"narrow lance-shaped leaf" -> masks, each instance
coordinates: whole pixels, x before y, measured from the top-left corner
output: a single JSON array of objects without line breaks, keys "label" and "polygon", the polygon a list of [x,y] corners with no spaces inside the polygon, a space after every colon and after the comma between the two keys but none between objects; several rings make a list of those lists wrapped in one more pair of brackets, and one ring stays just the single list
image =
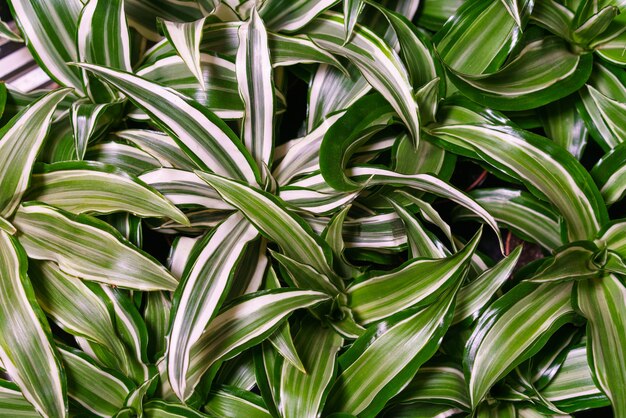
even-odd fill
[{"label": "narrow lance-shaped leaf", "polygon": [[60,347],[59,350],[67,375],[69,395],[88,410],[98,416],[106,417],[115,415],[124,405],[125,399],[134,387],[131,383],[111,374],[97,366],[94,361],[79,351],[66,347]]},{"label": "narrow lance-shaped leaf", "polygon": [[626,142],[618,145],[598,161],[591,171],[591,174],[599,188],[607,204],[613,204],[623,199],[626,194]]},{"label": "narrow lance-shaped leaf", "polygon": [[273,150],[274,128],[273,124],[275,111],[273,74],[270,59],[270,52],[268,44],[268,37],[263,22],[254,7],[250,19],[240,27],[238,32],[239,44],[236,61],[236,70],[239,92],[244,104],[245,112],[243,121],[242,136],[243,142],[250,151],[258,166],[265,164],[270,167]]},{"label": "narrow lance-shaped leaf", "polygon": [[19,232],[18,238],[31,258],[56,261],[64,272],[81,278],[139,290],[174,290],[179,283],[156,260],[124,241],[118,232],[103,222],[84,215],[75,216],[42,204],[31,204],[20,207],[13,221]]},{"label": "narrow lance-shaped leaf", "polygon": [[168,402],[158,399],[152,399],[143,406],[143,411],[144,417],[149,418],[207,418],[207,415],[185,405],[176,403]]},{"label": "narrow lance-shaped leaf", "polygon": [[623,372],[626,368],[626,308],[623,303],[626,298],[626,288],[620,280],[614,275],[608,275],[600,278],[583,281],[576,284],[575,295],[576,308],[587,318],[588,354],[589,363],[595,380],[611,402],[616,417],[626,414],[626,385],[625,376]]},{"label": "narrow lance-shaped leaf", "polygon": [[359,25],[355,26],[353,40],[349,43],[343,46],[343,27],[344,21],[341,16],[326,12],[322,17],[317,18],[312,25],[308,27],[307,33],[317,44],[331,52],[345,57],[358,67],[362,74],[373,87],[383,95],[406,125],[415,146],[419,143],[420,126],[418,105],[412,95],[412,91],[406,70],[396,53],[381,39],[371,31]]},{"label": "narrow lance-shaped leaf", "polygon": [[25,199],[40,201],[76,214],[104,214],[122,211],[145,217],[168,217],[182,224],[188,224],[188,220],[183,213],[156,191],[138,179],[130,176],[112,166],[90,162],[65,162],[42,166],[31,178],[31,185]]},{"label": "narrow lance-shaped leaf", "polygon": [[336,356],[344,340],[335,331],[309,319],[303,322],[295,338],[296,348],[302,360],[307,373],[304,373],[286,361],[279,361],[277,366],[280,370],[279,392],[275,403],[279,406],[281,416],[285,418],[313,417],[319,415],[329,391],[331,382],[336,372]]},{"label": "narrow lance-shaped leaf", "polygon": [[[365,417],[376,416],[388,400],[397,394],[413,377],[421,365],[435,353],[443,336],[448,328],[454,308],[454,296],[459,286],[454,286],[433,304],[416,312],[412,310],[402,313],[396,320],[392,318],[390,323],[383,321],[382,326],[372,326],[365,334],[355,341],[351,347],[339,360],[343,370],[331,390],[329,399],[326,405],[326,411],[338,411]],[[393,350],[394,356],[388,355]]]},{"label": "narrow lance-shaped leaf", "polygon": [[29,274],[36,289],[37,301],[47,315],[60,327],[66,332],[77,337],[86,339],[105,348],[109,366],[113,367],[128,376],[142,375],[144,367],[126,346],[117,331],[113,311],[110,307],[108,298],[97,285],[89,285],[78,278],[63,273],[54,262],[30,260]]},{"label": "narrow lance-shaped leaf", "polygon": [[37,304],[30,281],[27,275],[27,260],[26,255],[16,239],[10,236],[5,231],[0,231],[0,270],[1,284],[0,288],[2,300],[12,302],[2,304],[0,327],[0,359],[11,379],[17,383],[25,397],[43,417],[61,417],[66,415],[67,407],[65,377],[61,363],[53,346],[50,329],[43,313]]},{"label": "narrow lance-shaped leaf", "polygon": [[266,23],[267,27],[275,31],[295,31],[305,26],[319,14],[340,1],[338,0],[322,0],[315,2],[311,2],[307,0],[296,0],[292,1],[287,4],[280,0],[268,0],[263,2],[263,5],[259,11],[261,15]]},{"label": "narrow lance-shaped leaf", "polygon": [[10,27],[7,23],[1,20],[0,21],[0,37],[4,38],[13,42],[24,42],[23,38]]},{"label": "narrow lance-shaped leaf", "polygon": [[469,385],[469,391],[472,407],[477,406],[487,393],[492,385],[517,365],[537,352],[546,343],[548,338],[563,324],[573,319],[574,313],[571,302],[572,283],[559,283],[542,285],[526,284],[518,285],[492,304],[481,317],[466,346],[464,364]]},{"label": "narrow lance-shaped leaf", "polygon": [[568,236],[572,241],[594,237],[600,227],[607,219],[607,212],[598,190],[589,180],[589,174],[571,155],[544,138],[518,129],[507,127],[494,127],[483,125],[456,125],[437,127],[430,132],[442,141],[442,145],[448,145],[465,154],[478,156],[505,173],[523,181],[534,192],[552,203],[566,219]]},{"label": "narrow lance-shaped leaf", "polygon": [[309,265],[322,273],[327,274],[329,278],[333,278],[334,274],[329,266],[330,256],[328,247],[312,233],[303,221],[285,210],[274,197],[264,192],[256,190],[237,182],[206,173],[196,172],[199,177],[215,188],[226,201],[238,209],[267,237],[278,244],[287,256],[299,262]]},{"label": "narrow lance-shaped leaf", "polygon": [[66,64],[76,61],[78,57],[76,42],[79,15],[83,7],[81,0],[56,1],[36,0],[11,0],[9,4],[29,48],[35,58],[46,72],[61,85],[73,88],[80,93],[84,92],[79,72]]},{"label": "narrow lance-shaped leaf", "polygon": [[96,104],[85,102],[75,102],[72,106],[70,111],[72,128],[74,136],[76,156],[79,160],[83,160],[89,142],[108,128],[120,118],[123,107],[122,102],[114,102],[102,104]]},{"label": "narrow lance-shaped leaf", "polygon": [[460,289],[457,298],[457,303],[454,316],[452,323],[456,324],[468,318],[477,317],[483,307],[485,307],[494,295],[510,277],[519,259],[522,252],[522,247],[520,246],[513,251],[506,257],[491,268],[482,273],[481,275]]},{"label": "narrow lance-shaped leaf", "polygon": [[206,88],[200,64],[200,44],[202,39],[203,29],[206,17],[200,19],[192,22],[177,22],[161,20],[161,26],[166,37],[183,60],[191,72],[196,78],[203,90],[207,89]]},{"label": "narrow lance-shaped leaf", "polygon": [[232,357],[246,349],[257,344],[271,334],[285,317],[297,309],[308,308],[327,300],[328,296],[318,292],[280,289],[269,291],[259,292],[242,298],[217,316],[206,329],[202,337],[192,348],[189,371],[187,375],[187,391],[185,398],[189,396],[201,377],[215,362]]},{"label": "narrow lance-shaped leaf", "polygon": [[576,109],[575,104],[572,99],[566,98],[551,103],[544,108],[537,111],[541,119],[546,136],[569,151],[574,157],[580,160],[587,142],[587,131],[582,118]]},{"label": "narrow lance-shaped leaf", "polygon": [[211,392],[208,396],[208,400],[204,406],[204,410],[211,414],[211,416],[217,416],[227,418],[237,418],[241,417],[258,418],[268,418],[273,417],[268,411],[261,397],[257,394],[229,386],[222,386]]},{"label": "narrow lance-shaped leaf", "polygon": [[470,258],[473,254],[480,240],[482,230],[466,246],[463,250],[454,255],[444,259],[421,259],[411,260],[394,271],[372,277],[355,284],[347,290],[348,304],[358,321],[365,324],[379,320],[414,306],[419,307],[430,303],[437,298],[449,288],[460,282],[465,275]]},{"label": "narrow lance-shaped leaf", "polygon": [[592,55],[579,55],[570,51],[567,43],[559,38],[555,37],[547,37],[530,43],[511,61],[495,73],[480,75],[463,74],[450,69],[449,74],[451,80],[460,91],[472,100],[495,109],[506,110],[524,110],[538,107],[562,98],[576,91],[587,81],[592,69]]},{"label": "narrow lance-shaped leaf", "polygon": [[411,403],[421,401],[442,403],[467,410],[470,409],[469,400],[464,375],[460,367],[452,363],[437,361],[435,362],[430,362],[420,368],[414,378],[407,386],[396,398],[397,401],[403,403]]},{"label": "narrow lance-shaped leaf", "polygon": [[48,131],[50,120],[57,105],[69,92],[69,90],[59,90],[44,96],[23,110],[6,124],[0,131],[0,177],[1,181],[0,194],[0,216],[7,217],[11,215],[17,207],[27,187],[30,175],[35,159]]},{"label": "narrow lance-shaped leaf", "polygon": [[356,26],[359,14],[361,13],[364,6],[363,0],[343,0],[344,24],[345,37],[344,44],[350,42],[355,25]]},{"label": "narrow lance-shaped leaf", "polygon": [[520,29],[523,29],[523,17],[529,14],[532,9],[534,5],[534,0],[501,0],[503,4],[506,8],[508,12],[513,18]]},{"label": "narrow lance-shaped leaf", "polygon": [[131,74],[93,65],[81,64],[81,67],[87,69],[115,86],[128,96],[141,108],[167,133],[175,140],[199,168],[252,183],[256,183],[256,170],[250,156],[239,140],[228,126],[207,109],[199,104],[157,84],[153,83]]},{"label": "narrow lance-shaped leaf", "polygon": [[[83,6],[78,27],[77,38],[78,57],[79,61],[125,71],[132,71],[131,58],[131,49],[129,32],[124,11],[124,0],[91,0]],[[83,69],[83,81],[88,94],[95,103],[105,103],[116,97],[117,93],[111,90],[109,86],[96,79]]]},{"label": "narrow lance-shaped leaf", "polygon": [[241,215],[237,213],[230,217],[198,243],[193,250],[185,273],[174,297],[168,348],[168,376],[171,387],[180,399],[184,399],[184,395],[187,391],[185,378],[189,365],[189,354],[193,345],[201,336],[209,322],[214,317],[226,296],[232,282],[232,277],[246,245],[257,236],[257,230]]}]

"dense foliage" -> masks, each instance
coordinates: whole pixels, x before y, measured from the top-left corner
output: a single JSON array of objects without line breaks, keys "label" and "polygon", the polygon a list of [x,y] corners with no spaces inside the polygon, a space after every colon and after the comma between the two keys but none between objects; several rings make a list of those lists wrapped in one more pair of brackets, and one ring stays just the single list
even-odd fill
[{"label": "dense foliage", "polygon": [[21,34],[2,24],[0,32],[15,41],[23,39],[38,63],[60,87],[52,91],[20,92],[0,84],[0,356],[0,416],[213,417],[525,417],[558,416],[609,405],[615,416],[626,418],[626,218],[622,201],[626,193],[626,15],[623,0],[40,0],[10,0],[11,11]]}]

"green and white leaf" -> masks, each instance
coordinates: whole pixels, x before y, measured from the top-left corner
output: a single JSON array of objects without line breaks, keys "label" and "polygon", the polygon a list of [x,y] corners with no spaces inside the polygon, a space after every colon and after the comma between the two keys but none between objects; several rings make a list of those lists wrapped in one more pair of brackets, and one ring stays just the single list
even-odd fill
[{"label": "green and white leaf", "polygon": [[199,83],[202,89],[206,90],[200,62],[200,45],[203,33],[203,28],[206,17],[200,19],[192,22],[178,22],[163,20],[160,21],[164,34],[183,61]]}]

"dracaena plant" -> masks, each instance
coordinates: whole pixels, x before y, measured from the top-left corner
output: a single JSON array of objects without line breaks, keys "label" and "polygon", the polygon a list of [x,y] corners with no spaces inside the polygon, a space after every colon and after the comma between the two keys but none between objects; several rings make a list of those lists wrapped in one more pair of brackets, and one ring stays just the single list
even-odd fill
[{"label": "dracaena plant", "polygon": [[0,83],[0,361],[0,416],[203,417],[316,417],[561,416],[592,408],[626,418],[626,222],[622,201],[626,194],[626,19],[617,0],[9,0],[20,34],[1,24],[0,36],[25,42],[38,64],[60,87],[51,91],[19,92]]}]

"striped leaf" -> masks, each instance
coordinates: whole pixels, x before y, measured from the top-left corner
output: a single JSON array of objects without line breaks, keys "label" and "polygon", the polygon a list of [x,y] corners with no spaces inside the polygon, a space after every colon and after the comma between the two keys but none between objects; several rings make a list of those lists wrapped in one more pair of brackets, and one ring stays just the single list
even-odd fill
[{"label": "striped leaf", "polygon": [[538,107],[562,98],[578,90],[587,80],[592,69],[592,55],[579,55],[570,51],[567,43],[556,37],[547,37],[530,43],[512,60],[499,70],[490,74],[478,75],[465,74],[453,70],[449,71],[450,79],[461,92],[472,100],[489,107],[502,110],[524,110]]},{"label": "striped leaf", "polygon": [[331,390],[326,410],[346,413],[365,417],[374,416],[381,410],[387,401],[398,393],[413,377],[421,365],[436,352],[441,338],[448,328],[454,310],[454,296],[458,287],[453,286],[433,304],[417,311],[410,310],[370,328],[340,357],[339,361],[342,371]]},{"label": "striped leaf", "polygon": [[281,417],[285,418],[312,417],[319,416],[329,391],[331,382],[336,373],[336,356],[343,342],[342,338],[331,329],[311,320],[303,322],[295,338],[296,348],[302,360],[307,373],[304,373],[286,361],[278,361],[276,366],[280,372],[280,379],[277,383],[280,389],[277,395],[276,403],[279,407]]},{"label": "striped leaf", "polygon": [[[505,6],[502,1],[479,0],[470,0],[463,3],[433,39],[434,43],[441,58],[448,66],[457,71],[467,74],[478,74],[494,71],[500,67],[519,38],[520,28]],[[453,9],[458,4],[451,4]],[[527,17],[523,15],[522,20]]]},{"label": "striped leaf", "polygon": [[[85,155],[85,160],[97,161],[106,164],[112,165],[123,170],[132,175],[137,176],[147,171],[153,170],[161,167],[160,162],[149,154],[136,147],[112,141],[100,142],[88,148]],[[61,159],[66,161],[68,159]]]},{"label": "striped leaf", "polygon": [[158,160],[163,167],[170,167],[182,169],[193,170],[195,166],[175,142],[167,135],[160,132],[147,130],[133,130],[129,129],[115,132],[116,136],[125,140],[146,152]]},{"label": "striped leaf", "polygon": [[538,1],[533,8],[531,18],[532,22],[558,36],[567,40],[571,40],[572,28],[574,25],[574,13],[565,5],[554,0]]},{"label": "striped leaf", "polygon": [[301,289],[312,290],[323,292],[331,296],[336,296],[340,293],[336,286],[332,283],[328,277],[305,264],[296,261],[278,252],[272,252],[272,256],[277,260],[287,273],[288,276],[284,278],[290,286]]},{"label": "striped leaf", "polygon": [[31,178],[31,185],[26,196],[26,200],[36,200],[76,214],[104,214],[122,211],[145,217],[168,217],[183,224],[188,224],[188,220],[183,213],[156,191],[143,182],[114,167],[92,162],[67,162],[42,166]]},{"label": "striped leaf", "polygon": [[57,105],[69,92],[69,90],[58,90],[40,98],[9,121],[0,131],[0,179],[1,183],[0,194],[0,216],[7,217],[15,211],[28,185],[31,170],[48,131],[50,124],[50,120]]},{"label": "striped leaf", "polygon": [[595,235],[599,228],[607,219],[606,209],[598,190],[592,185],[587,172],[571,155],[544,138],[518,129],[506,127],[492,127],[484,125],[456,125],[435,128],[430,132],[442,141],[442,145],[449,145],[453,148],[460,149],[462,153],[478,156],[506,174],[523,181],[532,192],[549,201],[556,207],[566,220],[568,237],[572,240],[587,239]]},{"label": "striped leaf", "polygon": [[266,0],[259,11],[261,16],[266,23],[267,27],[275,31],[295,31],[305,26],[310,22],[318,15],[340,1],[338,0],[323,0],[316,2],[312,2],[305,0],[296,0],[286,3],[280,0]]},{"label": "striped leaf", "polygon": [[592,279],[601,276],[609,258],[605,249],[601,249],[592,242],[586,241],[580,241],[568,244],[554,251],[554,255],[543,259],[534,274],[525,280],[537,283],[556,282],[571,280],[577,280]]},{"label": "striped leaf", "polygon": [[[469,194],[474,200],[488,211],[497,221],[500,226],[508,228],[516,235],[527,241],[536,243],[551,251],[563,245],[560,230],[560,216],[550,207],[527,192],[513,189],[497,188],[495,189],[482,189],[473,191]],[[464,208],[455,208],[454,219],[459,221],[478,218],[475,214]]]},{"label": "striped leaf", "polygon": [[205,418],[209,416],[196,410],[184,405],[165,401],[157,399],[152,399],[143,406],[143,416],[147,418]]},{"label": "striped leaf", "polygon": [[390,201],[395,211],[402,220],[404,224],[411,257],[445,258],[447,254],[447,249],[437,240],[433,239],[421,222],[407,210],[405,208],[393,201]]},{"label": "striped leaf", "polygon": [[1,20],[0,21],[0,37],[1,37],[10,41],[23,43],[24,39],[5,22]]},{"label": "striped leaf", "polygon": [[[123,0],[96,0],[87,2],[81,13],[76,36],[77,41],[78,61],[87,63],[96,64],[123,71],[132,71],[131,60],[131,47]],[[88,95],[96,103],[105,103],[116,97],[116,92],[112,91],[108,85],[104,84],[83,70],[83,82]]]},{"label": "striped leaf", "polygon": [[76,43],[79,15],[83,7],[81,0],[58,1],[34,0],[11,0],[9,2],[12,12],[25,39],[30,51],[42,68],[56,81],[63,86],[73,88],[80,94],[83,90],[83,86],[79,71],[75,68],[66,65],[79,59]]},{"label": "striped leaf", "polygon": [[37,418],[41,416],[35,409],[30,402],[28,402],[17,386],[12,382],[4,380],[0,380],[0,413],[6,416],[25,418]]},{"label": "striped leaf", "polygon": [[580,160],[587,142],[587,131],[582,118],[577,111],[575,105],[570,98],[565,98],[551,103],[537,112],[541,119],[546,136],[569,151],[575,158]]},{"label": "striped leaf", "polygon": [[241,255],[247,244],[257,236],[256,229],[239,213],[232,215],[213,231],[195,245],[188,261],[181,283],[174,296],[167,357],[169,382],[173,390],[180,399],[184,399],[184,395],[187,391],[185,378],[189,365],[189,357],[192,346],[202,335],[206,327],[218,311],[229,290],[235,270],[241,259]]},{"label": "striped leaf", "polygon": [[19,240],[31,258],[56,261],[64,272],[85,279],[140,290],[174,290],[179,283],[154,259],[125,241],[118,232],[103,222],[85,215],[76,216],[42,204],[30,204],[19,207],[13,222],[19,231]]},{"label": "striped leaf", "polygon": [[66,332],[77,337],[84,338],[104,348],[107,359],[106,363],[128,376],[142,375],[144,367],[128,348],[118,334],[115,323],[114,313],[110,306],[109,298],[102,292],[98,286],[88,285],[77,278],[63,273],[55,263],[47,261],[31,261],[29,274],[36,289],[37,301],[46,314],[59,326]]},{"label": "striped leaf", "polygon": [[103,104],[95,104],[83,102],[75,102],[70,110],[72,128],[74,136],[76,155],[80,161],[83,159],[89,142],[99,136],[104,132],[112,125],[118,122],[121,117],[121,112],[123,109],[121,102],[115,102]]},{"label": "striped leaf", "polygon": [[597,387],[594,382],[588,362],[587,348],[583,345],[574,348],[568,351],[565,360],[554,377],[546,387],[541,390],[542,396],[560,409],[566,412],[573,412],[589,408],[605,406],[609,405],[609,401]]},{"label": "striped leaf", "polygon": [[523,16],[528,15],[533,8],[534,4],[534,0],[501,0],[503,4],[506,8],[508,12],[513,18],[520,29],[523,29]]},{"label": "striped leaf", "polygon": [[160,21],[163,32],[166,37],[191,72],[199,83],[202,89],[206,90],[200,62],[200,45],[203,33],[203,28],[206,18],[204,17],[200,19],[192,22],[175,22],[163,20]]},{"label": "striped leaf", "polygon": [[452,324],[456,324],[469,318],[476,319],[495,294],[510,277],[519,259],[522,252],[522,248],[520,245],[505,258],[489,269],[485,271],[478,277],[461,288],[458,293],[455,312]]},{"label": "striped leaf", "polygon": [[420,368],[414,378],[400,394],[395,398],[393,402],[407,403],[424,402],[442,403],[448,405],[457,407],[466,410],[470,408],[465,379],[461,368],[451,363],[435,362],[427,364]]},{"label": "striped leaf", "polygon": [[213,175],[197,171],[196,174],[214,188],[221,195],[224,200],[241,211],[261,233],[280,246],[285,255],[300,263],[308,264],[321,273],[327,274],[329,278],[335,277],[329,266],[331,258],[330,250],[310,229],[302,220],[285,210],[276,198],[266,193],[256,190],[237,182]]},{"label": "striped leaf", "polygon": [[0,357],[3,367],[14,382],[18,384],[24,397],[32,404],[39,414],[45,417],[61,417],[66,415],[67,408],[65,375],[59,358],[52,342],[51,331],[43,313],[37,304],[31,284],[27,274],[27,262],[26,255],[16,239],[10,236],[5,231],[0,231],[0,276],[2,280],[1,299],[12,303],[3,303],[0,325]]},{"label": "striped leaf", "polygon": [[239,42],[236,59],[236,72],[240,95],[244,104],[245,111],[242,130],[242,140],[259,167],[263,164],[271,167],[274,137],[274,117],[275,111],[273,74],[270,59],[270,52],[267,33],[263,22],[255,9],[253,9],[249,20],[240,27],[238,32]]},{"label": "striped leaf", "polygon": [[476,407],[488,392],[492,385],[517,365],[537,352],[546,343],[548,338],[563,324],[573,319],[574,311],[570,302],[572,287],[571,283],[537,285],[529,284],[518,285],[492,304],[480,318],[466,346],[464,365],[468,381],[470,398],[472,407]]},{"label": "striped leaf", "polygon": [[230,128],[207,109],[195,102],[159,85],[130,74],[89,64],[80,65],[115,86],[130,98],[153,119],[156,124],[172,137],[199,168],[246,181],[252,183],[256,182],[256,171],[248,154]]},{"label": "striped leaf", "polygon": [[626,194],[626,142],[618,145],[610,151],[598,161],[591,171],[591,174],[600,189],[606,203],[610,205],[623,199]]},{"label": "striped leaf", "polygon": [[461,282],[465,276],[471,255],[473,254],[480,240],[481,231],[467,245],[463,250],[454,255],[444,259],[418,259],[409,261],[394,271],[372,277],[356,283],[347,289],[348,304],[358,321],[364,325],[390,316],[408,308],[425,306],[437,299],[450,288]]},{"label": "striped leaf", "polygon": [[626,339],[626,330],[623,325],[626,317],[626,309],[623,303],[626,297],[626,288],[620,280],[614,275],[608,275],[601,278],[587,280],[576,284],[575,295],[575,304],[578,310],[587,318],[588,359],[594,378],[598,385],[610,400],[616,417],[626,413],[626,385],[624,372],[626,357],[624,350]]},{"label": "striped leaf", "polygon": [[187,379],[187,391],[185,398],[189,396],[205,372],[216,362],[233,357],[247,348],[255,345],[270,335],[287,315],[295,310],[311,307],[325,301],[328,297],[322,293],[311,291],[301,291],[285,289],[278,289],[270,291],[259,292],[245,296],[224,310],[209,324],[202,336],[192,348]]},{"label": "striped leaf", "polygon": [[343,11],[345,23],[344,22],[345,38],[344,43],[348,43],[351,40],[354,28],[357,23],[358,18],[363,9],[364,5],[363,0],[343,0]]},{"label": "striped leaf", "polygon": [[412,95],[412,91],[406,69],[394,51],[381,39],[375,34],[364,27],[357,25],[354,30],[354,36],[350,43],[343,45],[344,38],[343,33],[344,20],[341,16],[331,13],[327,13],[315,20],[312,26],[308,27],[307,33],[316,43],[330,52],[345,57],[358,68],[371,86],[383,95],[405,124],[411,136],[414,145],[418,145],[420,127],[418,106]]},{"label": "striped leaf", "polygon": [[145,305],[143,311],[143,315],[148,333],[148,342],[149,340],[148,353],[149,359],[155,362],[161,359],[165,353],[167,346],[167,334],[169,327],[172,304],[168,292],[151,292],[145,295]]},{"label": "striped leaf", "polygon": [[258,418],[270,418],[271,416],[264,404],[260,396],[250,392],[227,386],[221,386],[216,390],[211,392],[207,401],[204,406],[204,410],[212,416],[217,416],[227,418],[237,418],[241,417]]},{"label": "striped leaf", "polygon": [[79,351],[66,347],[60,347],[59,351],[67,374],[69,396],[75,400],[93,414],[102,417],[113,416],[123,407],[126,398],[134,387],[131,383],[113,375],[97,366],[91,359]]},{"label": "striped leaf", "polygon": [[129,25],[150,41],[158,41],[162,38],[157,29],[157,18],[160,18],[173,21],[183,21],[187,22],[199,19],[203,16],[203,9],[199,3],[195,1],[183,1],[181,2],[169,0],[154,0],[149,2],[145,2],[140,0],[125,0],[125,10],[129,21]]}]

